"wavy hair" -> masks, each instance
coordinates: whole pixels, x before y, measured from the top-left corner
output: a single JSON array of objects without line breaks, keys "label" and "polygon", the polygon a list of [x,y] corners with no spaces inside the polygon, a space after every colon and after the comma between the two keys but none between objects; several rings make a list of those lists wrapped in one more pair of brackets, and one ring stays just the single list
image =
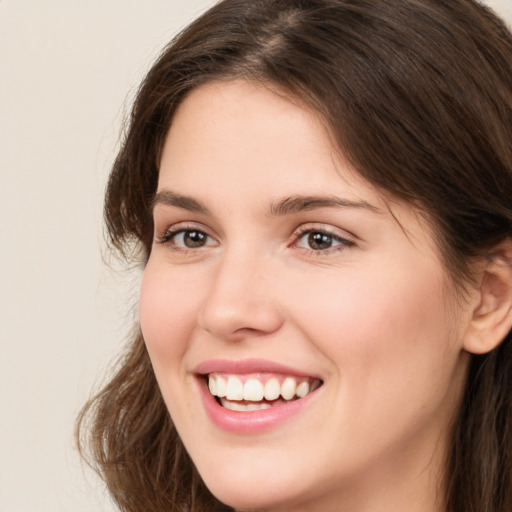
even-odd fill
[{"label": "wavy hair", "polygon": [[[504,24],[488,8],[472,0],[222,0],[184,30],[163,51],[139,88],[124,139],[110,176],[105,199],[105,220],[112,245],[127,256],[134,241],[142,247],[146,260],[151,250],[153,231],[151,204],[156,190],[160,152],[175,111],[190,91],[207,82],[240,78],[281,89],[304,102],[321,116],[333,135],[333,141],[361,175],[382,190],[412,205],[429,218],[446,267],[460,288],[471,279],[471,261],[512,235],[512,36]],[[207,512],[229,510],[209,493],[180,441],[161,397],[140,332],[134,335],[113,379],[86,404],[76,425],[81,452],[97,468],[122,512]],[[463,402],[454,426],[447,459],[443,501],[450,512],[511,512],[512,506],[512,342],[510,335],[490,354],[472,356]]]}]

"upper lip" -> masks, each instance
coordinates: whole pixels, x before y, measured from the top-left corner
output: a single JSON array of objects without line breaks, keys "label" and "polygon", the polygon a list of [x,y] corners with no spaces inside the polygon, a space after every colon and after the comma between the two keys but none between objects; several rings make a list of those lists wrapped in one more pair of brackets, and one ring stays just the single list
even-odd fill
[{"label": "upper lip", "polygon": [[195,368],[194,374],[205,375],[216,372],[220,373],[237,374],[262,373],[277,373],[290,376],[303,377],[312,377],[320,379],[322,377],[276,362],[267,360],[257,359],[231,360],[215,359],[202,362]]}]

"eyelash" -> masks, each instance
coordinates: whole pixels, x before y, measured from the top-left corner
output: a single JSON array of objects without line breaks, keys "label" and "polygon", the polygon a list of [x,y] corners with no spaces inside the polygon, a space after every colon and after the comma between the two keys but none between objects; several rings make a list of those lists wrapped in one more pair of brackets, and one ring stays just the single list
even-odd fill
[{"label": "eyelash", "polygon": [[[336,234],[325,228],[303,227],[296,231],[293,235],[294,240],[291,246],[296,246],[306,235],[317,234],[328,237],[334,242],[340,244],[324,249],[316,249],[304,247],[297,247],[311,255],[320,256],[344,250],[355,245],[354,242]],[[163,245],[168,244],[172,246],[172,250],[185,253],[190,252],[194,252],[209,245],[203,245],[196,248],[183,247],[176,244],[175,240],[178,235],[194,232],[199,233],[210,239],[214,239],[204,231],[195,226],[187,226],[180,225],[168,228],[163,234],[156,238],[155,242]]]},{"label": "eyelash", "polygon": [[205,230],[201,229],[196,226],[178,225],[178,226],[167,228],[155,241],[156,243],[164,245],[168,244],[172,246],[172,250],[186,253],[196,251],[204,246],[193,248],[183,247],[176,244],[175,240],[178,235],[183,234],[194,232],[199,233],[204,235],[208,238],[212,239],[212,237],[205,232]]},{"label": "eyelash", "polygon": [[292,244],[297,245],[299,241],[307,235],[318,234],[332,238],[332,242],[336,242],[340,245],[338,245],[324,249],[315,250],[315,249],[303,247],[302,249],[308,252],[308,254],[319,256],[334,253],[332,252],[342,251],[356,244],[352,241],[347,239],[325,228],[306,227],[302,227],[294,233],[295,242]]}]

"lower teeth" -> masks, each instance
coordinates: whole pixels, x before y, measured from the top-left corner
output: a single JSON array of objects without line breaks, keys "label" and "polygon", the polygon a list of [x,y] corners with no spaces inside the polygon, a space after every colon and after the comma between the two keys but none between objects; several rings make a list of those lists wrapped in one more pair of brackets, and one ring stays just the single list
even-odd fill
[{"label": "lower teeth", "polygon": [[225,408],[233,411],[244,412],[262,410],[271,408],[277,405],[283,404],[289,402],[285,400],[276,400],[271,403],[267,402],[261,402],[233,401],[222,398],[220,400],[221,405]]}]

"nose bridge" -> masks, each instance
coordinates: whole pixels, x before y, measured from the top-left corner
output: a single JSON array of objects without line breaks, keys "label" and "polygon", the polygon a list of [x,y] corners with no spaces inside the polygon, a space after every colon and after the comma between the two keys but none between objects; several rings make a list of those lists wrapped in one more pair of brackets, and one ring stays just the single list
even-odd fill
[{"label": "nose bridge", "polygon": [[223,253],[216,265],[214,277],[211,282],[209,292],[201,309],[199,321],[202,328],[219,338],[228,340],[242,337],[246,335],[258,335],[271,333],[278,329],[283,321],[276,303],[273,287],[269,283],[272,279],[272,263],[270,258],[246,245],[239,244]]}]

